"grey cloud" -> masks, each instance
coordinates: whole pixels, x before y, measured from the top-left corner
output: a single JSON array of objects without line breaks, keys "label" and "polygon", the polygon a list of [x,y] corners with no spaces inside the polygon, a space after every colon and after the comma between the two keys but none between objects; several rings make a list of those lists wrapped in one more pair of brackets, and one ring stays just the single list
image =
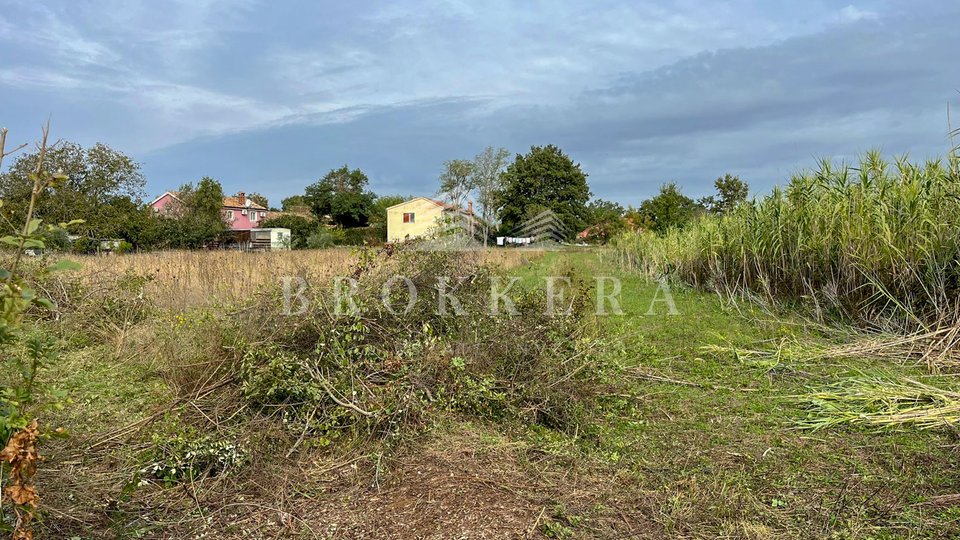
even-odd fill
[{"label": "grey cloud", "polygon": [[[925,157],[945,150],[944,104],[960,83],[954,55],[960,44],[953,22],[960,19],[960,6],[929,0],[900,4],[887,0],[863,0],[849,3],[733,0],[722,3],[676,0],[640,3],[605,0],[593,3],[563,2],[518,5],[507,2],[394,2],[388,10],[373,11],[350,4],[189,2],[171,4],[67,3],[36,10],[17,3],[0,12],[0,90],[6,106],[2,121],[19,133],[33,128],[51,112],[58,135],[87,144],[100,139],[143,160],[152,191],[159,191],[208,174],[220,178],[229,190],[265,191],[274,200],[296,192],[330,168],[346,163],[368,170],[378,191],[430,194],[443,159],[471,156],[488,144],[523,152],[532,144],[557,143],[584,165],[596,194],[636,204],[666,180],[678,180],[691,195],[705,194],[716,175],[737,172],[762,191],[821,154],[847,158],[871,147]],[[25,39],[51,20],[65,43]]]},{"label": "grey cloud", "polygon": [[[960,40],[949,24],[934,25],[920,15],[895,21],[870,20],[760,47],[731,49],[701,54],[653,71],[625,75],[604,86],[586,90],[563,104],[498,106],[495,101],[461,100],[374,108],[342,123],[315,125],[306,117],[288,125],[200,142],[173,148],[151,157],[147,162],[167,176],[184,174],[205,155],[211,162],[224,163],[232,156],[246,155],[260,143],[285,156],[285,163],[225,165],[224,180],[256,183],[268,177],[278,196],[292,193],[330,168],[346,162],[369,170],[381,192],[430,193],[443,160],[471,156],[486,145],[502,145],[520,153],[533,144],[556,143],[586,166],[594,193],[635,204],[655,191],[660,182],[677,179],[694,196],[710,192],[712,180],[725,172],[739,173],[761,192],[822,155],[848,158],[876,146],[892,153],[910,152],[921,158],[936,155],[946,150],[944,105],[960,84],[960,73],[950,71],[952,51],[960,49]],[[960,6],[937,9],[938,20],[960,20]]]}]

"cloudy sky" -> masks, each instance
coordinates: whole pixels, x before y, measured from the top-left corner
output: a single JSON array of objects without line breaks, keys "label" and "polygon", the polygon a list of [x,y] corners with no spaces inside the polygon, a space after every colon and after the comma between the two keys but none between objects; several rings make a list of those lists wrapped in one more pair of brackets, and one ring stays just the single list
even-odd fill
[{"label": "cloudy sky", "polygon": [[952,0],[857,0],[853,3],[813,0],[468,2],[455,0],[431,2],[279,2],[195,0],[134,3],[124,0],[33,2],[0,0],[0,122],[17,142],[32,139],[49,115],[56,137],[87,144],[102,141],[133,156],[144,165],[150,196],[207,175],[220,179],[227,191],[265,192],[275,203],[343,163],[366,171],[377,193],[432,194],[443,160],[471,157],[489,144],[522,153],[532,145],[555,143],[583,165],[595,195],[635,205],[665,181],[676,180],[694,197],[711,192],[713,179],[726,172],[738,174],[760,193],[823,156],[847,160],[872,147],[921,159],[942,155],[948,149],[946,103],[953,102],[960,122],[959,2]]}]

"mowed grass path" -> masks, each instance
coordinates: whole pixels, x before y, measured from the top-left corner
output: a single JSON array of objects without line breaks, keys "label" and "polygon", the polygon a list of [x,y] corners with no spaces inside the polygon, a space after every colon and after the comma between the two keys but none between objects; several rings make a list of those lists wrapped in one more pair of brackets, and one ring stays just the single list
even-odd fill
[{"label": "mowed grass path", "polygon": [[797,430],[795,423],[807,414],[798,396],[843,378],[872,374],[904,376],[947,387],[958,387],[950,377],[929,377],[922,368],[868,359],[835,361],[786,355],[776,363],[741,363],[733,353],[711,352],[703,347],[719,345],[749,348],[774,348],[782,340],[817,342],[826,339],[796,321],[778,320],[756,308],[727,306],[715,295],[674,286],[670,289],[680,315],[668,315],[665,302],[654,303],[655,315],[648,315],[653,298],[665,298],[657,283],[620,271],[610,255],[556,252],[524,270],[524,281],[531,286],[547,275],[560,275],[572,268],[588,279],[603,274],[621,278],[623,315],[602,317],[600,324],[625,345],[622,357],[631,389],[627,396],[611,396],[605,418],[598,421],[596,440],[578,445],[616,470],[627,471],[633,486],[624,486],[637,495],[636,506],[614,509],[641,536],[691,538],[960,538],[960,508],[929,504],[933,496],[960,493],[956,434],[948,429],[923,431],[912,429],[880,431],[847,427],[813,432]]}]

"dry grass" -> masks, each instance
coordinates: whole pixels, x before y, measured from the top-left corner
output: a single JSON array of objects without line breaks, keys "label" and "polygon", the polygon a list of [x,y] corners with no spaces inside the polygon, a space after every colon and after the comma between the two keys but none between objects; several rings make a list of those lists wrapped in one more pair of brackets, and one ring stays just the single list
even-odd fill
[{"label": "dry grass", "polygon": [[[266,285],[277,285],[285,276],[302,277],[312,284],[325,282],[336,276],[344,276],[349,274],[356,260],[357,248],[329,248],[331,249],[261,252],[217,251],[170,251],[108,256],[90,256],[72,257],[82,264],[81,280],[88,284],[128,274],[147,276],[149,280],[144,289],[144,294],[160,308],[177,311],[203,305],[232,302],[247,297]],[[477,252],[484,262],[507,268],[519,266],[541,255],[539,251],[511,249],[491,249]]]},{"label": "dry grass", "polygon": [[809,405],[809,416],[798,423],[803,429],[819,430],[843,424],[856,424],[879,428],[896,428],[911,426],[921,429],[953,427],[960,423],[960,394],[949,390],[933,386],[908,378],[895,380],[888,377],[862,377],[842,380],[816,392],[800,397]]}]

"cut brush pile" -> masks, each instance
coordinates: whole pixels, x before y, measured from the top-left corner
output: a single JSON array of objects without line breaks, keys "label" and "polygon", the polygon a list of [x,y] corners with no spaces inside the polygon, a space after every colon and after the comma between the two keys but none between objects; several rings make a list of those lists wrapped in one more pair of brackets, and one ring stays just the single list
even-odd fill
[{"label": "cut brush pile", "polygon": [[960,393],[936,387],[911,379],[894,380],[878,377],[849,378],[831,385],[819,391],[799,397],[808,404],[808,416],[798,424],[804,429],[818,430],[845,424],[882,428],[914,427],[921,429],[951,427],[960,423]]},{"label": "cut brush pile", "polygon": [[514,312],[491,294],[492,284],[502,281],[496,270],[482,264],[472,253],[404,251],[362,257],[353,274],[357,283],[350,300],[336,297],[329,286],[315,287],[308,297],[307,310],[294,316],[285,315],[281,291],[263,295],[228,324],[237,325],[227,333],[236,337],[228,346],[237,356],[223,367],[236,374],[248,403],[266,414],[280,416],[286,426],[322,447],[339,439],[368,437],[388,443],[398,441],[428,425],[435,414],[445,410],[495,420],[513,419],[571,432],[583,429],[582,423],[596,396],[610,386],[615,369],[600,354],[604,342],[591,332],[587,317],[590,291],[574,276],[565,295],[567,302],[551,313],[544,291],[516,289],[510,296]]}]

